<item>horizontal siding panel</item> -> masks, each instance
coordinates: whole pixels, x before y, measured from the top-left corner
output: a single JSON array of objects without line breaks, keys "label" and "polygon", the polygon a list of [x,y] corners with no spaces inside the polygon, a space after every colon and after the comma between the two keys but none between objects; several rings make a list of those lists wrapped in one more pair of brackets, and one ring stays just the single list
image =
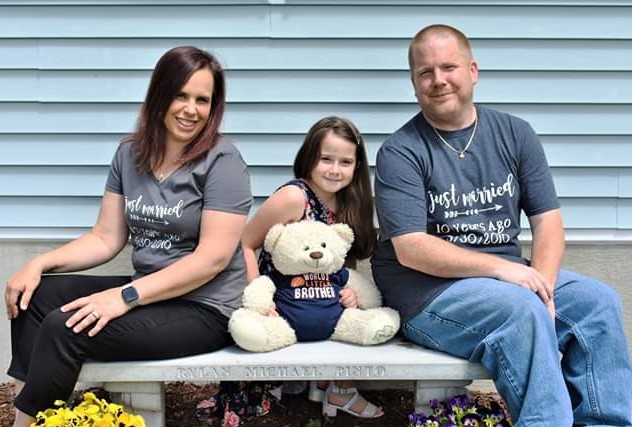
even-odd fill
[{"label": "horizontal siding panel", "polygon": [[[619,177],[618,190],[620,197],[625,198],[632,198],[632,169],[623,169],[621,172]],[[632,214],[629,219],[632,220]]]},{"label": "horizontal siding panel", "polygon": [[[620,199],[618,202],[618,218],[619,228],[626,229],[632,229],[632,200]],[[625,261],[629,263],[629,260]]]},{"label": "horizontal siding panel", "polygon": [[[255,102],[274,103],[402,103],[415,101],[408,71],[269,71],[232,71],[227,73],[227,98],[229,102],[250,103]],[[484,103],[564,103],[611,104],[632,103],[632,72],[482,72],[476,95],[478,101]],[[143,102],[150,76],[150,71],[4,71],[0,70],[0,100],[15,102],[59,102],[63,103],[84,102],[106,103],[119,102]]]},{"label": "horizontal siding panel", "polygon": [[[291,38],[316,38],[320,37],[337,38],[373,38],[410,37],[424,26],[439,22],[455,26],[472,38],[532,38],[537,39],[556,38],[577,39],[591,38],[632,39],[632,7],[587,7],[469,6],[448,7],[442,6],[366,6],[361,8],[349,6],[285,6],[272,9],[272,37]],[[588,25],[591,31],[586,31]]]},{"label": "horizontal siding panel", "polygon": [[147,7],[139,6],[27,6],[3,6],[0,15],[0,26],[4,38],[41,38],[54,37],[78,38],[162,37],[261,37],[269,34],[269,19],[268,6],[166,6],[152,5]]},{"label": "horizontal siding panel", "polygon": [[[0,168],[0,196],[100,196],[103,192],[108,170],[108,166],[76,166],[54,167],[5,166]],[[615,168],[593,168],[589,169],[573,168],[553,168],[552,173],[558,195],[562,198],[576,197],[599,198],[627,197],[632,198],[632,194],[623,195],[619,193],[620,171]],[[282,184],[293,177],[291,166],[249,166],[253,195],[264,197],[269,195]],[[623,174],[629,179],[630,170]]]},{"label": "horizontal siding panel", "polygon": [[[417,104],[273,104],[228,104],[223,130],[228,133],[303,133],[316,121],[325,115],[340,115],[353,120],[364,133],[389,133],[397,129],[418,111]],[[0,130],[6,133],[127,133],[133,129],[140,104],[68,104],[0,103]],[[632,104],[622,105],[583,105],[489,104],[489,106],[523,118],[531,123],[537,132],[545,134],[632,135]]]},{"label": "horizontal siding panel", "polygon": [[[565,229],[602,229],[606,230],[621,229],[629,229],[630,227],[623,226],[618,220],[620,214],[619,209],[619,199],[615,198],[595,199],[567,198],[560,198],[561,210]],[[529,229],[529,223],[523,212],[521,218],[521,227],[525,230]]]},{"label": "horizontal siding panel", "polygon": [[617,168],[553,168],[552,173],[558,196],[565,198],[574,197],[599,198],[609,198],[621,196],[619,192],[619,182],[621,171]]},{"label": "horizontal siding panel", "polygon": [[[74,228],[79,227],[91,227],[96,219],[100,202],[100,197],[0,197],[0,224],[0,228],[4,227],[18,229],[24,227]],[[629,212],[630,205],[626,203],[621,204],[619,199],[561,199],[563,217],[565,227],[572,229],[602,229],[607,230],[632,228],[632,222],[624,219],[622,224],[618,223],[618,218]],[[259,208],[265,197],[258,197],[255,201],[251,214]],[[527,223],[522,223],[523,228],[527,227]]]},{"label": "horizontal siding panel", "polygon": [[35,70],[24,70],[6,71],[0,70],[0,102],[28,102],[37,101],[41,98],[40,83],[40,73]]},{"label": "horizontal siding panel", "polygon": [[[53,228],[49,227],[0,227],[0,240],[6,241],[10,240],[29,241],[67,241],[78,237],[88,231],[89,227],[57,227]],[[567,229],[565,232],[565,240],[567,244],[617,244],[622,243],[627,244],[632,242],[632,230],[628,229],[605,229]],[[532,237],[529,229],[523,229],[519,237],[522,242],[527,243],[531,241]]]},{"label": "horizontal siding panel", "polygon": [[[0,69],[83,70],[152,70],[159,57],[166,51],[175,46],[192,45],[212,51],[227,70],[408,70],[407,51],[411,34],[401,39],[216,39],[201,38],[191,39],[24,39],[0,39]],[[481,70],[486,71],[513,70],[566,71],[632,71],[632,55],[621,55],[632,50],[632,40],[536,40],[472,39],[473,48]]]},{"label": "horizontal siding panel", "polygon": [[[0,197],[0,229],[5,228],[15,229],[36,227],[41,228],[85,228],[92,227],[96,220],[100,205],[101,197]],[[256,199],[251,213],[256,211],[264,199]]]},{"label": "horizontal siding panel", "polygon": [[[39,197],[43,196],[66,197],[98,197],[103,194],[108,171],[107,166],[89,167],[0,167],[0,197],[11,196],[20,196]],[[292,177],[291,167],[268,167],[264,168],[250,167],[252,192],[255,196],[266,197],[272,193],[277,187]]]},{"label": "horizontal siding panel", "polygon": [[131,5],[193,5],[224,4],[231,5],[254,4],[264,4],[281,5],[285,3],[291,3],[295,5],[358,5],[362,6],[371,5],[416,5],[420,4],[449,6],[454,5],[458,6],[467,5],[488,5],[492,3],[498,5],[524,5],[528,6],[539,5],[547,6],[554,5],[579,6],[604,6],[629,5],[629,0],[491,0],[369,0],[247,0],[2,0],[3,4],[12,5]]},{"label": "horizontal siding panel", "polygon": [[563,220],[565,228],[579,229],[584,228],[625,228],[618,221],[618,199],[614,198],[588,199],[579,199],[581,198],[567,199],[561,198],[561,208]]},{"label": "horizontal siding panel", "polygon": [[[581,71],[632,71],[632,55],[626,55],[621,52],[632,52],[632,40],[504,40],[480,40],[472,39],[471,43],[477,61],[481,70],[543,70],[556,71],[572,70]],[[592,31],[584,35],[596,37],[597,32]]]},{"label": "horizontal siding panel", "polygon": [[[597,38],[587,36],[586,25],[590,25],[591,33],[605,39],[628,39],[632,37],[632,7],[603,7],[481,6],[372,6],[368,5],[350,6],[249,5],[235,6],[181,5],[175,6],[149,5],[145,6],[3,6],[0,22],[4,37],[18,38],[47,37],[110,38],[133,37],[251,37],[296,38],[407,38],[427,24],[441,22],[456,26],[473,38],[493,38],[574,39]],[[34,20],[42,24],[33,26]]]},{"label": "horizontal siding panel", "polygon": [[616,167],[632,167],[632,136],[628,135],[562,135],[558,136],[544,135],[541,138],[549,164],[553,166],[566,166],[603,167],[607,166]]},{"label": "horizontal siding panel", "polygon": [[0,227],[91,227],[96,221],[101,197],[0,197]]},{"label": "horizontal siding panel", "polygon": [[34,134],[0,134],[0,165],[48,166],[53,165],[109,165],[122,136],[118,134],[112,135],[100,135],[80,134],[76,135]]},{"label": "horizontal siding panel", "polygon": [[[123,135],[119,134],[0,134],[0,165],[52,165],[108,165]],[[630,136],[596,135],[592,136],[582,135],[571,136],[563,135],[540,135],[550,167],[632,167],[632,145]],[[226,135],[237,144],[247,164],[254,166],[267,166],[290,165],[304,137],[304,132],[295,134],[232,134]],[[388,134],[365,134],[364,138],[367,148],[369,162],[373,166],[377,150]],[[632,181],[629,187],[632,192]]]},{"label": "horizontal siding panel", "polygon": [[52,196],[71,197],[82,196],[97,197],[103,195],[108,170],[106,166],[90,167],[37,167],[9,166],[0,168],[0,197],[5,196]]}]

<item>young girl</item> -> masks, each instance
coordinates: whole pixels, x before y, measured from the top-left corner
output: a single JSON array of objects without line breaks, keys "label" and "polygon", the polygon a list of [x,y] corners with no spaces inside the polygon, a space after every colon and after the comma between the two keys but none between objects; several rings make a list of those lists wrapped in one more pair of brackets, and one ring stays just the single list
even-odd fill
[{"label": "young girl", "polygon": [[[364,142],[358,130],[350,121],[336,117],[326,117],[313,124],[296,156],[293,167],[296,179],[289,181],[268,198],[247,225],[242,239],[249,282],[261,274],[265,274],[271,267],[270,255],[262,249],[258,264],[255,251],[261,247],[269,228],[278,223],[289,223],[307,219],[331,224],[337,222],[349,224],[355,232],[355,240],[346,260],[346,266],[355,267],[357,260],[369,258],[375,246],[376,235],[373,223],[373,206],[369,170]],[[310,384],[310,400],[323,401],[323,412],[332,416],[339,409],[359,417],[372,418],[383,415],[382,409],[365,400],[351,382],[331,384],[324,393],[326,383]],[[352,290],[343,288],[340,293],[340,302],[345,308],[357,307],[356,296]]]}]

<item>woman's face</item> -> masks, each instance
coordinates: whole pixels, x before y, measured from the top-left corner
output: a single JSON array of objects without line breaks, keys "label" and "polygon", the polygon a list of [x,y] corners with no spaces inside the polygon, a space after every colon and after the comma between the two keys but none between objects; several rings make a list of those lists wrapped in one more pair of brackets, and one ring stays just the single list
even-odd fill
[{"label": "woman's face", "polygon": [[173,100],[170,105],[165,115],[163,120],[166,130],[166,145],[177,144],[183,147],[195,139],[200,133],[206,124],[210,115],[211,109],[211,102],[214,86],[214,81],[212,72],[208,69],[201,69],[193,73],[193,74]]}]

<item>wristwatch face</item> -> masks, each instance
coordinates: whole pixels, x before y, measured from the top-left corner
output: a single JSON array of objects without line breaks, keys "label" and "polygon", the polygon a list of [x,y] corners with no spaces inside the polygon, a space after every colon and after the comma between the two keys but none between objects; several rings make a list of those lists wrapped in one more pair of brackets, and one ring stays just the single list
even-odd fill
[{"label": "wristwatch face", "polygon": [[136,305],[138,301],[139,296],[135,288],[131,285],[127,285],[122,288],[122,297],[125,303],[132,306]]}]

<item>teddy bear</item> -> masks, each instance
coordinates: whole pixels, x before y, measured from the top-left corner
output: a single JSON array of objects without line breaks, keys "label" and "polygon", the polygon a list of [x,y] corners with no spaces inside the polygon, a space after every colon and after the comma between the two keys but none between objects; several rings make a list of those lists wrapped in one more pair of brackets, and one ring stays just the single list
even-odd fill
[{"label": "teddy bear", "polygon": [[[329,225],[316,221],[306,220],[287,224],[277,224],[271,227],[264,240],[264,249],[270,254],[274,270],[253,280],[246,288],[243,295],[243,306],[233,313],[229,321],[229,330],[236,344],[243,349],[254,352],[266,352],[289,346],[298,341],[316,341],[330,339],[362,345],[380,344],[392,338],[399,329],[400,318],[395,310],[381,306],[382,301],[380,292],[374,284],[355,271],[344,267],[345,258],[354,239],[353,230],[346,224]],[[339,292],[342,287],[354,289],[356,296],[358,308],[344,308],[339,302]]]}]

